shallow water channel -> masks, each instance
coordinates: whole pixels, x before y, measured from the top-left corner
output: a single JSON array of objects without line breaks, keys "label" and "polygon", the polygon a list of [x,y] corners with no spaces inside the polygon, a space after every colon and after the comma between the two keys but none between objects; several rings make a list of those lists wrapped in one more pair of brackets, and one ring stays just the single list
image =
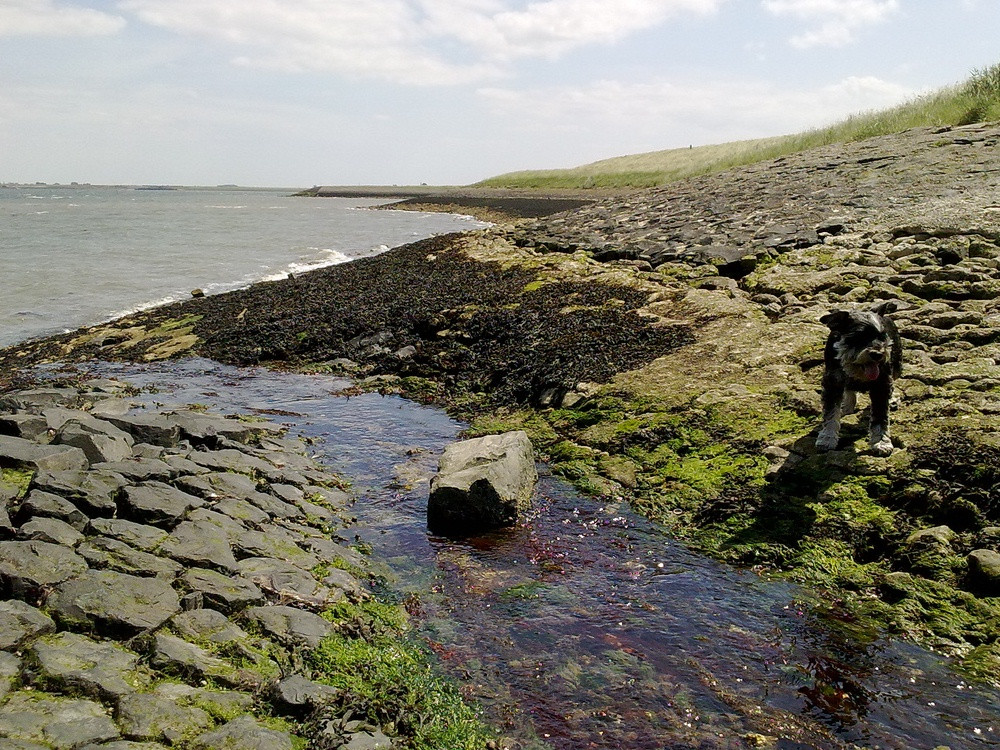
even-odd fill
[{"label": "shallow water channel", "polygon": [[[782,748],[975,748],[1000,746],[1000,692],[964,682],[939,656],[909,644],[868,637],[804,604],[796,588],[713,562],[681,547],[622,504],[585,497],[541,467],[533,514],[514,529],[457,542],[431,535],[425,525],[427,489],[440,451],[465,427],[442,412],[396,397],[335,395],[350,384],[348,380],[225,367],[204,359],[149,367],[100,365],[99,374],[119,377],[147,389],[136,399],[151,404],[202,403],[216,411],[261,413],[316,441],[311,448],[320,460],[351,482],[357,495],[355,533],[389,566],[390,587],[405,597],[419,635],[509,738],[505,746],[521,748]],[[786,737],[769,745],[763,737]]]}]

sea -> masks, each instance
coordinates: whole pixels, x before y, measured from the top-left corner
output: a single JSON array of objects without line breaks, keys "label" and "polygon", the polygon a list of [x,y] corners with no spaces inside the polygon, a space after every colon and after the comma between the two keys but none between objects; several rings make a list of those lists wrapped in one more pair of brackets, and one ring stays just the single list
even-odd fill
[{"label": "sea", "polygon": [[153,189],[137,187],[37,186],[0,188],[0,347],[114,319],[136,311],[188,298],[195,289],[215,294],[383,252],[390,248],[442,233],[468,230],[487,226],[469,216],[374,209],[392,200],[293,197],[293,190],[212,188]]}]

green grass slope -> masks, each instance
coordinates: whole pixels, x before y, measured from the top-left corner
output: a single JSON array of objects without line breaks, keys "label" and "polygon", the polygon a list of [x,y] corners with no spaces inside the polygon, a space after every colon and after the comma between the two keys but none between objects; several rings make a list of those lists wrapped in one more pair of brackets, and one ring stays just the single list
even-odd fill
[{"label": "green grass slope", "polygon": [[485,187],[553,189],[588,188],[639,188],[656,186],[687,177],[724,170],[774,158],[829,144],[854,141],[903,131],[913,127],[962,125],[980,121],[1000,119],[1000,63],[987,68],[973,71],[968,80],[889,109],[855,115],[829,127],[796,134],[688,148],[680,148],[612,158],[569,169],[513,172],[487,179],[476,185]]}]

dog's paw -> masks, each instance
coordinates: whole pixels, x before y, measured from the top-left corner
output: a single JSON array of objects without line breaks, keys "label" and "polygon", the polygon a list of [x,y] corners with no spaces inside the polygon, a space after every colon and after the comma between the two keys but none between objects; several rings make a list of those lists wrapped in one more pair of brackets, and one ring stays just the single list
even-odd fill
[{"label": "dog's paw", "polygon": [[839,436],[835,434],[830,434],[821,432],[817,437],[815,444],[817,450],[824,451],[830,451],[835,450],[838,446],[839,440]]},{"label": "dog's paw", "polygon": [[886,436],[880,440],[871,444],[871,450],[874,455],[881,456],[888,456],[892,454],[894,447],[890,438]]}]

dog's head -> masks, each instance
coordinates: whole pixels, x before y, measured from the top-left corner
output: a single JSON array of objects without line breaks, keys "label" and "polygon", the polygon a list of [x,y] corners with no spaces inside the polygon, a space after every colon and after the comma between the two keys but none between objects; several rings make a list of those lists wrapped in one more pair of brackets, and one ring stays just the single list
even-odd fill
[{"label": "dog's head", "polygon": [[893,324],[882,316],[897,309],[895,301],[888,301],[871,307],[852,310],[836,310],[825,315],[819,320],[831,329],[831,333],[828,342],[837,360],[848,376],[857,381],[868,382],[874,381],[884,374],[890,374],[894,357],[893,348],[899,345]]}]

